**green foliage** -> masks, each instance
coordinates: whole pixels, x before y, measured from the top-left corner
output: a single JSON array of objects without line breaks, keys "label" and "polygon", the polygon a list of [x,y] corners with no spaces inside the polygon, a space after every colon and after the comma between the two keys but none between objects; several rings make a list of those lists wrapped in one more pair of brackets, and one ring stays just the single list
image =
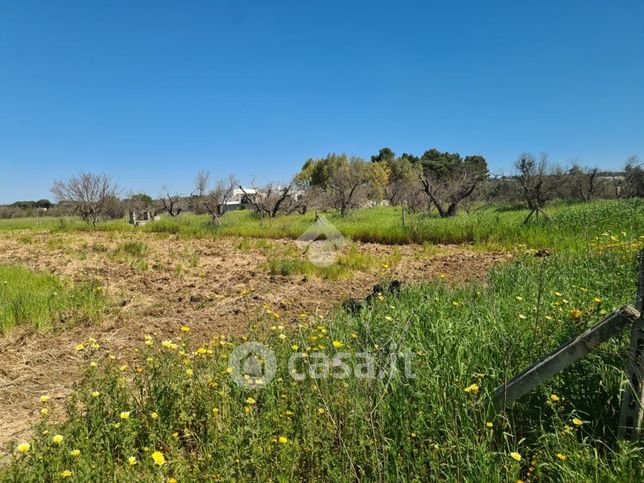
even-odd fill
[{"label": "green foliage", "polygon": [[38,329],[45,329],[93,323],[99,319],[105,309],[105,302],[98,285],[91,283],[80,284],[74,286],[49,273],[34,273],[22,267],[0,265],[0,334],[4,334],[16,325],[29,324]]},{"label": "green foliage", "polygon": [[[109,358],[106,349],[85,348],[86,373],[67,406],[68,420],[59,424],[45,416],[35,430],[29,452],[15,455],[10,465],[0,470],[0,481],[56,481],[65,469],[81,481],[130,481],[286,480],[343,481],[347,479],[389,481],[517,481],[639,481],[644,458],[641,447],[615,443],[613,433],[617,419],[624,341],[612,341],[515,404],[506,416],[491,414],[487,398],[496,386],[614,308],[633,299],[636,281],[636,249],[607,241],[584,253],[558,254],[543,259],[525,255],[491,273],[487,283],[452,286],[439,282],[404,289],[399,296],[385,295],[355,315],[339,312],[324,320],[307,315],[297,323],[260,330],[250,336],[275,350],[278,363],[276,379],[264,389],[241,389],[231,379],[227,371],[230,350],[247,339],[216,338],[201,346],[182,340],[161,342],[150,337],[130,366]],[[390,366],[390,355],[410,349],[413,378],[405,377],[401,361],[396,372],[383,372],[386,377],[365,380],[357,377],[293,380],[286,362],[292,354],[320,350],[331,356],[346,349],[348,366],[355,368],[361,352],[373,353],[376,374]],[[275,324],[273,311],[263,323],[259,327]],[[311,365],[304,360],[298,371],[305,374]],[[52,441],[56,434],[64,436],[60,445]]]}]

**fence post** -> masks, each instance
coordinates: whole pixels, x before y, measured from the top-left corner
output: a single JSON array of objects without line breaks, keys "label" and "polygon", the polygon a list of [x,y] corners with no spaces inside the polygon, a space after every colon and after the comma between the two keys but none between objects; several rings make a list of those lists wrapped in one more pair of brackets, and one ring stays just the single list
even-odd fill
[{"label": "fence post", "polygon": [[618,435],[620,439],[629,440],[635,442],[640,438],[644,409],[644,317],[642,313],[644,309],[644,248],[640,254],[638,285],[638,291],[636,307],[640,313],[640,317],[633,325],[631,340],[628,352],[626,370],[628,381],[622,393],[622,399],[619,418]]}]

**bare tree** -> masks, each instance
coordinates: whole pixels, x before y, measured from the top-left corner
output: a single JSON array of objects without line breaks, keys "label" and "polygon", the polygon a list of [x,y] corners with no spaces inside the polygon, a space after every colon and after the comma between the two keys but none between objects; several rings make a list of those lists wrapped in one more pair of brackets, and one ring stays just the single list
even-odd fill
[{"label": "bare tree", "polygon": [[561,172],[557,169],[552,169],[549,167],[547,155],[542,154],[539,161],[530,153],[521,154],[515,165],[517,172],[516,178],[521,188],[522,195],[524,200],[528,205],[530,211],[523,223],[527,223],[534,214],[537,219],[540,213],[547,217],[543,209],[547,202],[555,196],[558,185],[561,179]]},{"label": "bare tree", "polygon": [[597,182],[599,172],[597,168],[590,169],[581,167],[578,163],[574,162],[568,172],[568,177],[575,197],[580,200],[586,202],[591,200],[595,197],[598,186]]},{"label": "bare tree", "polygon": [[253,183],[253,192],[249,192],[241,186],[239,186],[248,202],[252,205],[258,214],[262,217],[265,215],[273,219],[280,211],[289,212],[295,211],[297,207],[297,200],[293,193],[295,184],[292,180],[287,185],[283,186],[273,183],[269,183],[261,188],[256,188]]},{"label": "bare tree", "polygon": [[238,182],[235,176],[231,175],[225,180],[219,179],[215,181],[214,187],[210,190],[210,174],[204,171],[200,171],[195,178],[195,192],[192,196],[202,208],[212,217],[213,223],[219,225],[221,222],[220,217],[224,214],[225,206],[233,197]]},{"label": "bare tree", "polygon": [[168,213],[171,217],[175,217],[179,215],[183,210],[185,206],[185,202],[182,196],[178,194],[171,194],[168,188],[165,185],[161,190],[159,197],[161,205],[159,211],[164,211]]},{"label": "bare tree", "polygon": [[58,180],[54,182],[51,191],[57,199],[58,203],[66,203],[73,207],[83,220],[95,226],[107,207],[108,203],[116,198],[118,193],[118,186],[113,182],[112,178],[104,174],[96,174],[81,172],[78,176],[74,176],[66,180]]},{"label": "bare tree", "polygon": [[455,153],[440,152],[434,148],[425,152],[421,158],[423,168],[419,178],[425,193],[430,201],[437,209],[441,218],[447,218],[455,215],[460,204],[474,193],[475,189],[488,177],[487,161],[481,156],[477,155],[462,157]]},{"label": "bare tree", "polygon": [[635,197],[644,197],[644,170],[637,156],[632,156],[627,159],[624,170],[624,178],[619,185],[619,196],[624,198]]},{"label": "bare tree", "polygon": [[340,163],[333,171],[330,176],[327,190],[329,194],[329,200],[332,207],[336,208],[343,217],[348,210],[359,206],[361,201],[365,200],[369,179],[369,175],[366,163],[361,159],[353,156],[350,160]]}]

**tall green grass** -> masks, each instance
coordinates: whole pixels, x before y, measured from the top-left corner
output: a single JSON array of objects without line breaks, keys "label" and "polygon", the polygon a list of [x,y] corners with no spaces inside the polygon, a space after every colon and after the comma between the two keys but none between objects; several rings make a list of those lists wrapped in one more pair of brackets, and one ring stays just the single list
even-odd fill
[{"label": "tall green grass", "polygon": [[[45,417],[35,430],[29,451],[15,454],[13,463],[0,472],[0,481],[56,481],[65,470],[80,481],[169,481],[247,480],[386,481],[639,481],[644,460],[642,447],[615,442],[619,390],[624,380],[622,372],[625,340],[615,339],[513,405],[506,414],[493,415],[488,397],[496,386],[617,307],[635,299],[637,250],[605,243],[601,249],[538,258],[527,255],[493,271],[486,282],[454,286],[438,282],[404,289],[399,296],[384,294],[357,314],[338,312],[325,319],[303,314],[298,324],[277,325],[274,313],[266,315],[273,322],[257,324],[257,330],[240,339],[216,338],[201,347],[182,340],[160,342],[151,336],[130,366],[109,358],[101,349],[86,349],[86,375],[67,406],[68,421],[58,424]],[[293,380],[286,361],[293,352],[310,354],[299,371],[311,367],[315,350],[332,356],[345,349],[351,355],[345,360],[352,368],[362,361],[358,353],[370,352],[377,370],[389,367],[391,355],[410,350],[413,377],[404,377],[403,364],[383,378],[363,379],[355,377]],[[253,338],[274,349],[278,362],[276,378],[265,389],[238,388],[227,372],[229,353],[239,344]],[[57,433],[65,437],[60,445],[51,440]]]},{"label": "tall green grass", "polygon": [[[510,209],[500,206],[482,207],[469,213],[463,212],[452,218],[442,219],[435,215],[419,214],[407,214],[405,227],[402,223],[401,209],[397,207],[383,207],[355,210],[344,216],[331,212],[324,214],[346,237],[355,241],[400,244],[429,242],[433,243],[472,244],[486,248],[509,247],[521,244],[534,248],[585,249],[603,233],[610,232],[633,240],[643,233],[644,215],[644,199],[628,200],[600,200],[587,203],[556,203],[546,209],[550,217],[523,223],[528,211]],[[78,220],[50,222],[46,225],[50,230],[83,231],[148,232],[177,235],[188,238],[214,238],[222,236],[234,236],[255,238],[296,239],[315,221],[315,214],[279,216],[274,219],[260,219],[250,210],[226,213],[220,226],[213,225],[209,217],[186,214],[173,218],[169,217],[135,228],[120,220],[101,223],[95,228]],[[40,220],[33,219],[32,226],[28,221],[0,220],[0,230],[46,226],[34,224]]]},{"label": "tall green grass", "polygon": [[20,266],[6,266],[0,265],[0,335],[6,333],[13,327],[23,324],[29,324],[38,329],[47,329],[61,325],[70,326],[81,323],[90,323],[96,321],[104,310],[105,302],[98,285],[91,283],[72,285],[49,273],[36,273]]}]

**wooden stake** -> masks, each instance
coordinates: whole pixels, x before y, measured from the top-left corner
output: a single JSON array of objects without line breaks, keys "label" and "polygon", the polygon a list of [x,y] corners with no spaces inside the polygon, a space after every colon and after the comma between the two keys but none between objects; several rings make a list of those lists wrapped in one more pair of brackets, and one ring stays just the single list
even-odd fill
[{"label": "wooden stake", "polygon": [[493,395],[494,407],[498,411],[508,404],[518,399],[538,386],[542,384],[567,367],[583,357],[597,346],[619,333],[628,326],[635,323],[640,318],[640,313],[633,307],[626,305],[606,317],[596,325],[553,351],[540,361],[535,364],[496,389]]},{"label": "wooden stake", "polygon": [[618,437],[625,440],[636,441],[641,437],[641,429],[644,413],[644,318],[641,314],[644,310],[644,248],[640,254],[638,288],[638,296],[636,304],[637,309],[640,313],[640,318],[634,322],[628,356],[626,370],[628,381],[622,392],[622,399],[619,418]]}]

